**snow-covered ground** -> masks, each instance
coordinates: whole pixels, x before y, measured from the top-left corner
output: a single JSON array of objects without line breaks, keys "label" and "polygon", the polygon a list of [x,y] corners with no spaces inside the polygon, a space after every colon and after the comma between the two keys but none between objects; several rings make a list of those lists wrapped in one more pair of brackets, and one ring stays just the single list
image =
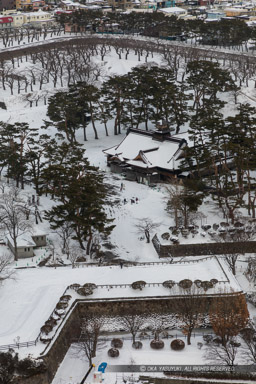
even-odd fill
[{"label": "snow-covered ground", "polygon": [[[173,287],[171,291],[161,285],[166,280],[173,280],[177,283],[183,279],[188,278],[193,281],[197,279],[206,280],[217,279],[221,283],[217,283],[214,289],[210,289],[207,293],[212,294],[220,292],[240,291],[240,286],[227,269],[225,275],[217,261],[210,257],[197,262],[191,261],[186,263],[149,266],[127,267],[119,268],[121,266],[77,268],[73,269],[69,267],[56,269],[52,268],[30,268],[23,270],[18,270],[16,274],[16,281],[8,280],[1,288],[0,305],[2,312],[0,319],[0,336],[1,344],[11,344],[15,338],[20,337],[20,342],[32,341],[36,339],[44,322],[48,319],[60,298],[68,286],[74,283],[82,284],[89,283],[94,283],[98,285],[109,285],[108,287],[98,288],[89,299],[94,299],[126,297],[164,296],[181,294],[178,286]],[[147,283],[155,283],[161,286],[155,286],[145,287],[141,292],[128,287],[114,287],[119,284],[130,284],[139,280],[143,280]],[[76,294],[72,294],[73,298],[84,298]],[[41,351],[45,348],[42,344]],[[68,294],[73,293],[68,290]]]},{"label": "snow-covered ground", "polygon": [[[69,266],[59,268],[37,267],[39,260],[51,251],[49,247],[37,250],[35,257],[14,263],[13,267],[36,267],[16,270],[15,280],[9,280],[0,285],[0,345],[13,343],[18,337],[20,342],[34,340],[38,335],[40,328],[49,317],[67,286],[73,283],[79,283],[94,282],[98,284],[117,284],[125,283],[129,284],[136,280],[144,280],[149,283],[161,283],[166,280],[172,279],[176,281],[188,277],[193,280],[197,278],[204,279],[216,278],[220,280],[225,279],[216,265],[209,262],[205,268],[199,269],[199,264],[187,264],[152,267],[148,266],[122,269],[118,266],[78,268],[73,269]],[[166,211],[167,191],[165,185],[159,185],[153,189],[146,186],[125,180],[119,175],[112,175],[106,167],[106,159],[102,150],[117,144],[124,138],[125,132],[118,136],[114,136],[109,123],[110,136],[106,137],[104,133],[104,127],[98,124],[99,140],[94,140],[92,129],[88,126],[88,142],[83,142],[82,131],[78,133],[77,139],[83,144],[90,162],[106,172],[106,178],[120,189],[121,183],[125,184],[124,189],[119,191],[120,203],[112,209],[111,213],[115,220],[116,225],[110,237],[109,242],[114,245],[113,251],[119,259],[140,262],[160,261],[152,243],[147,244],[135,228],[138,219],[149,217],[155,222],[159,223],[158,231],[159,235],[167,231],[174,223],[173,219]],[[28,104],[20,94],[12,96],[7,92],[1,94],[0,99],[5,101],[8,110],[0,110],[0,121],[12,123],[17,122],[28,122],[31,127],[40,128],[46,118],[47,107],[40,101],[38,107],[29,108]],[[76,383],[82,378],[87,368],[81,359],[72,357],[69,353],[65,359],[55,379],[53,384]],[[104,76],[127,73],[131,68],[139,64],[135,55],[130,53],[128,60],[119,60],[116,54],[112,50],[104,60]],[[145,343],[145,351],[131,351],[130,345],[125,345],[117,363],[129,364],[131,359],[136,359],[137,364],[149,364],[149,360],[155,363],[155,352],[147,348]],[[201,215],[197,222],[199,226],[206,223],[212,223],[223,221],[212,202],[208,200],[200,209]],[[202,351],[197,349],[196,343],[192,343],[191,347],[187,348],[186,362],[192,364],[202,363]],[[49,223],[45,222],[38,224],[38,228],[46,232],[55,245],[55,255],[61,255],[61,246],[57,235],[50,230]],[[181,353],[172,353],[168,345],[161,356],[161,363],[169,364],[170,358],[173,363],[180,363]],[[253,291],[255,287],[250,285],[243,274],[245,263],[241,263],[238,273],[238,279],[243,289]],[[252,86],[240,96],[240,101],[249,101],[254,105],[255,97],[255,91]],[[194,237],[182,238],[182,242],[206,242],[211,240],[207,234],[202,236],[200,233]],[[35,356],[42,351],[42,344],[19,351],[23,355],[30,353]],[[116,298],[123,293],[115,289],[111,291],[102,289],[95,297],[111,297],[116,291]],[[40,210],[42,211],[52,206],[52,201],[43,196],[40,200]],[[34,193],[30,186],[26,186],[23,194],[26,198]],[[106,348],[98,356],[97,364],[106,359]],[[151,61],[161,63],[161,56],[154,55]],[[226,114],[230,110],[234,110],[234,105],[231,101],[226,108]],[[131,204],[131,198],[138,198],[138,204]],[[147,295],[154,294],[153,289],[147,287]],[[24,70],[28,64],[23,62],[20,69]],[[138,291],[130,291],[130,295],[138,295]],[[1,245],[0,252],[6,252],[6,248]],[[139,295],[144,295],[145,291],[139,291]],[[162,294],[165,289],[158,287]],[[256,311],[250,307],[254,316]],[[238,287],[234,279],[233,284]],[[125,205],[124,198],[128,201]]]},{"label": "snow-covered ground", "polygon": [[[86,381],[88,383],[92,383],[94,374],[98,369],[99,365],[104,362],[108,363],[105,372],[102,376],[104,383],[111,384],[133,383],[138,382],[139,376],[146,376],[167,377],[159,371],[165,366],[183,366],[183,369],[189,369],[188,365],[214,365],[213,361],[207,358],[207,347],[199,332],[191,341],[191,345],[186,345],[182,351],[174,351],[170,348],[171,338],[163,339],[165,345],[163,349],[158,351],[151,349],[149,340],[142,340],[143,346],[141,350],[137,350],[133,349],[130,340],[124,340],[123,347],[119,350],[120,354],[117,358],[110,358],[107,353],[111,346],[110,341],[106,341],[97,351],[97,355],[93,361],[95,366],[89,375]],[[58,370],[52,384],[79,384],[88,370],[88,362],[85,356],[73,345],[70,348]],[[244,363],[242,355],[238,354],[235,361],[240,364]],[[231,380],[224,380],[225,383],[241,383],[241,380]],[[243,380],[243,384],[254,382],[249,381]],[[203,345],[199,350],[198,343],[202,343]],[[150,371],[150,369],[156,369],[157,373]],[[184,340],[182,335],[177,336]]]},{"label": "snow-covered ground", "polygon": [[[124,377],[131,377],[138,378],[139,373],[130,374],[127,372],[123,374],[111,372],[111,365],[167,365],[184,364],[180,361],[185,361],[187,365],[205,364],[203,357],[205,351],[203,347],[200,351],[197,346],[197,342],[202,342],[202,337],[198,336],[192,340],[192,346],[186,346],[183,351],[173,351],[170,347],[171,339],[165,340],[165,346],[163,350],[159,351],[149,348],[150,340],[143,340],[143,346],[142,350],[133,350],[131,341],[125,341],[118,358],[110,358],[107,354],[108,349],[110,349],[110,341],[106,342],[104,346],[98,352],[96,357],[93,362],[95,365],[95,372],[102,362],[106,362],[110,367],[106,369],[106,373],[103,375],[105,384],[115,384],[118,379]],[[78,355],[76,349],[71,347],[63,361],[52,383],[53,384],[65,384],[69,382],[71,384],[79,383],[82,379],[87,371],[88,367],[88,363],[86,357],[81,354]],[[93,370],[87,380],[88,383],[92,382],[94,370]],[[147,375],[148,373],[141,372],[142,375]],[[160,372],[157,376],[164,376]]]}]

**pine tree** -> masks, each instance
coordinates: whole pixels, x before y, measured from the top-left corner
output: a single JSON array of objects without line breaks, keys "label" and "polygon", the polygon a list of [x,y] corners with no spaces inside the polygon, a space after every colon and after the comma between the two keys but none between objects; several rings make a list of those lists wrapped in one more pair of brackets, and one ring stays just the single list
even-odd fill
[{"label": "pine tree", "polygon": [[[114,227],[112,223],[113,219],[108,218],[106,211],[107,205],[111,204],[109,197],[110,191],[109,187],[104,181],[104,175],[96,168],[90,165],[88,161],[84,156],[84,151],[79,147],[68,145],[63,143],[55,162],[48,165],[43,171],[41,177],[44,181],[42,187],[42,191],[51,193],[57,204],[51,209],[46,212],[46,218],[50,221],[51,228],[56,229],[62,226],[65,222],[69,222],[75,233],[73,238],[79,242],[81,248],[85,249],[84,242],[87,243],[86,248],[87,254],[89,254],[94,235],[99,234],[109,235]],[[62,155],[66,152],[66,156]]]},{"label": "pine tree", "polygon": [[126,76],[115,76],[109,78],[103,85],[101,89],[101,97],[106,101],[108,101],[111,114],[115,115],[114,126],[114,135],[117,135],[121,133],[121,125],[124,112],[124,96],[125,98],[124,91],[125,93],[124,85],[126,81]]},{"label": "pine tree", "polygon": [[86,126],[88,125],[88,121],[85,115],[89,114],[91,122],[95,136],[95,139],[98,139],[98,133],[96,128],[95,121],[99,119],[98,114],[98,102],[100,96],[98,90],[94,85],[88,84],[84,82],[79,82],[69,88],[69,94],[72,98],[76,105],[76,111],[78,120],[83,127],[84,131],[84,138],[86,141]]},{"label": "pine tree", "polygon": [[56,127],[60,138],[64,137],[71,143],[76,142],[76,132],[81,126],[80,112],[77,106],[76,100],[75,100],[70,92],[57,92],[54,96],[50,97],[48,106],[47,115],[50,119],[50,121],[45,121],[45,127],[46,129],[51,125]]},{"label": "pine tree", "polygon": [[220,68],[220,64],[215,62],[207,61],[195,60],[197,61],[190,61],[187,66],[187,75],[186,81],[188,85],[188,88],[193,90],[194,94],[194,100],[193,109],[198,110],[199,107],[204,105],[207,100],[215,103],[217,100],[217,92],[225,92],[233,90],[235,87],[234,81],[228,71]]},{"label": "pine tree", "polygon": [[226,118],[226,122],[229,130],[230,136],[229,150],[231,155],[233,156],[233,161],[237,180],[238,192],[242,197],[247,191],[248,195],[248,213],[252,215],[253,219],[255,216],[256,192],[255,194],[256,182],[255,174],[256,166],[256,155],[255,151],[256,135],[256,108],[252,107],[248,104],[241,104],[238,109],[238,113],[233,117]]},{"label": "pine tree", "polygon": [[24,179],[27,173],[28,167],[26,155],[27,151],[27,147],[34,139],[37,134],[38,130],[30,127],[27,123],[16,123],[12,124],[0,123],[0,145],[2,150],[2,154],[3,166],[6,165],[7,167],[6,175],[8,179],[11,178],[16,181],[16,186],[19,187],[24,188]]}]

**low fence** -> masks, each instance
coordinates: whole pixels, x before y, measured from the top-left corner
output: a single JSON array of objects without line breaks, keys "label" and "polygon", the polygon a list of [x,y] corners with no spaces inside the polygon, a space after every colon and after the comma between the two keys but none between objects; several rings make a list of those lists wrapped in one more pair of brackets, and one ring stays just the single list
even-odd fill
[{"label": "low fence", "polygon": [[37,343],[38,339],[35,339],[37,340],[25,342],[12,344],[0,345],[0,350],[6,350],[15,349],[19,349],[25,347],[35,346]]}]

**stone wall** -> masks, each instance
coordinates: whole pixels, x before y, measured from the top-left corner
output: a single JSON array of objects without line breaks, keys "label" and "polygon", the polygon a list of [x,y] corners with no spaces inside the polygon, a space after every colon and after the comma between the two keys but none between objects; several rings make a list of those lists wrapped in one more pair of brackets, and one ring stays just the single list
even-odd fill
[{"label": "stone wall", "polygon": [[121,301],[105,300],[77,300],[70,309],[70,313],[64,325],[60,330],[58,336],[49,349],[49,351],[46,345],[45,353],[42,353],[42,357],[45,361],[47,366],[47,372],[44,374],[36,375],[27,379],[23,378],[19,378],[14,384],[50,384],[53,379],[60,364],[64,358],[73,340],[77,340],[80,335],[80,330],[81,322],[84,316],[89,313],[92,313],[96,315],[115,316],[132,313],[134,311],[139,314],[145,313],[150,309],[151,313],[155,312],[164,313],[170,311],[170,304],[171,296],[166,298],[152,298],[130,299],[120,298]]},{"label": "stone wall", "polygon": [[[73,341],[78,339],[80,335],[80,328],[83,317],[89,313],[96,315],[114,316],[123,315],[135,312],[137,314],[144,314],[150,311],[150,313],[170,313],[172,306],[171,302],[173,299],[172,295],[167,297],[143,298],[139,298],[131,299],[121,298],[117,301],[112,299],[96,300],[91,299],[83,300],[76,300],[73,304],[63,326],[60,326],[60,329],[56,338],[48,348],[47,345],[41,356],[44,360],[47,366],[47,372],[44,374],[36,375],[27,379],[23,378],[19,378],[12,383],[18,384],[50,384],[53,379],[60,364],[64,358],[69,348]],[[213,298],[209,298],[206,304],[208,306]],[[86,373],[86,368],[84,374]]]},{"label": "stone wall", "polygon": [[217,243],[210,243],[190,244],[168,245],[164,245],[159,242],[157,235],[155,235],[152,242],[160,258],[163,257],[180,257],[189,256],[212,255],[218,255],[239,253],[243,254],[248,253],[256,253],[256,241],[233,242]]}]

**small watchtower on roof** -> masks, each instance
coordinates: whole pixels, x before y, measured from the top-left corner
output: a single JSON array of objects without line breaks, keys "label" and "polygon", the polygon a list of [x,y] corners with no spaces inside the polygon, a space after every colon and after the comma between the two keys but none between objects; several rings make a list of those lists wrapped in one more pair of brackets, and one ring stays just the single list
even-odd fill
[{"label": "small watchtower on roof", "polygon": [[159,120],[156,124],[156,129],[154,130],[153,137],[155,140],[164,141],[166,137],[170,137],[171,136],[170,133],[171,133],[170,129],[166,120],[162,119],[163,120]]}]

